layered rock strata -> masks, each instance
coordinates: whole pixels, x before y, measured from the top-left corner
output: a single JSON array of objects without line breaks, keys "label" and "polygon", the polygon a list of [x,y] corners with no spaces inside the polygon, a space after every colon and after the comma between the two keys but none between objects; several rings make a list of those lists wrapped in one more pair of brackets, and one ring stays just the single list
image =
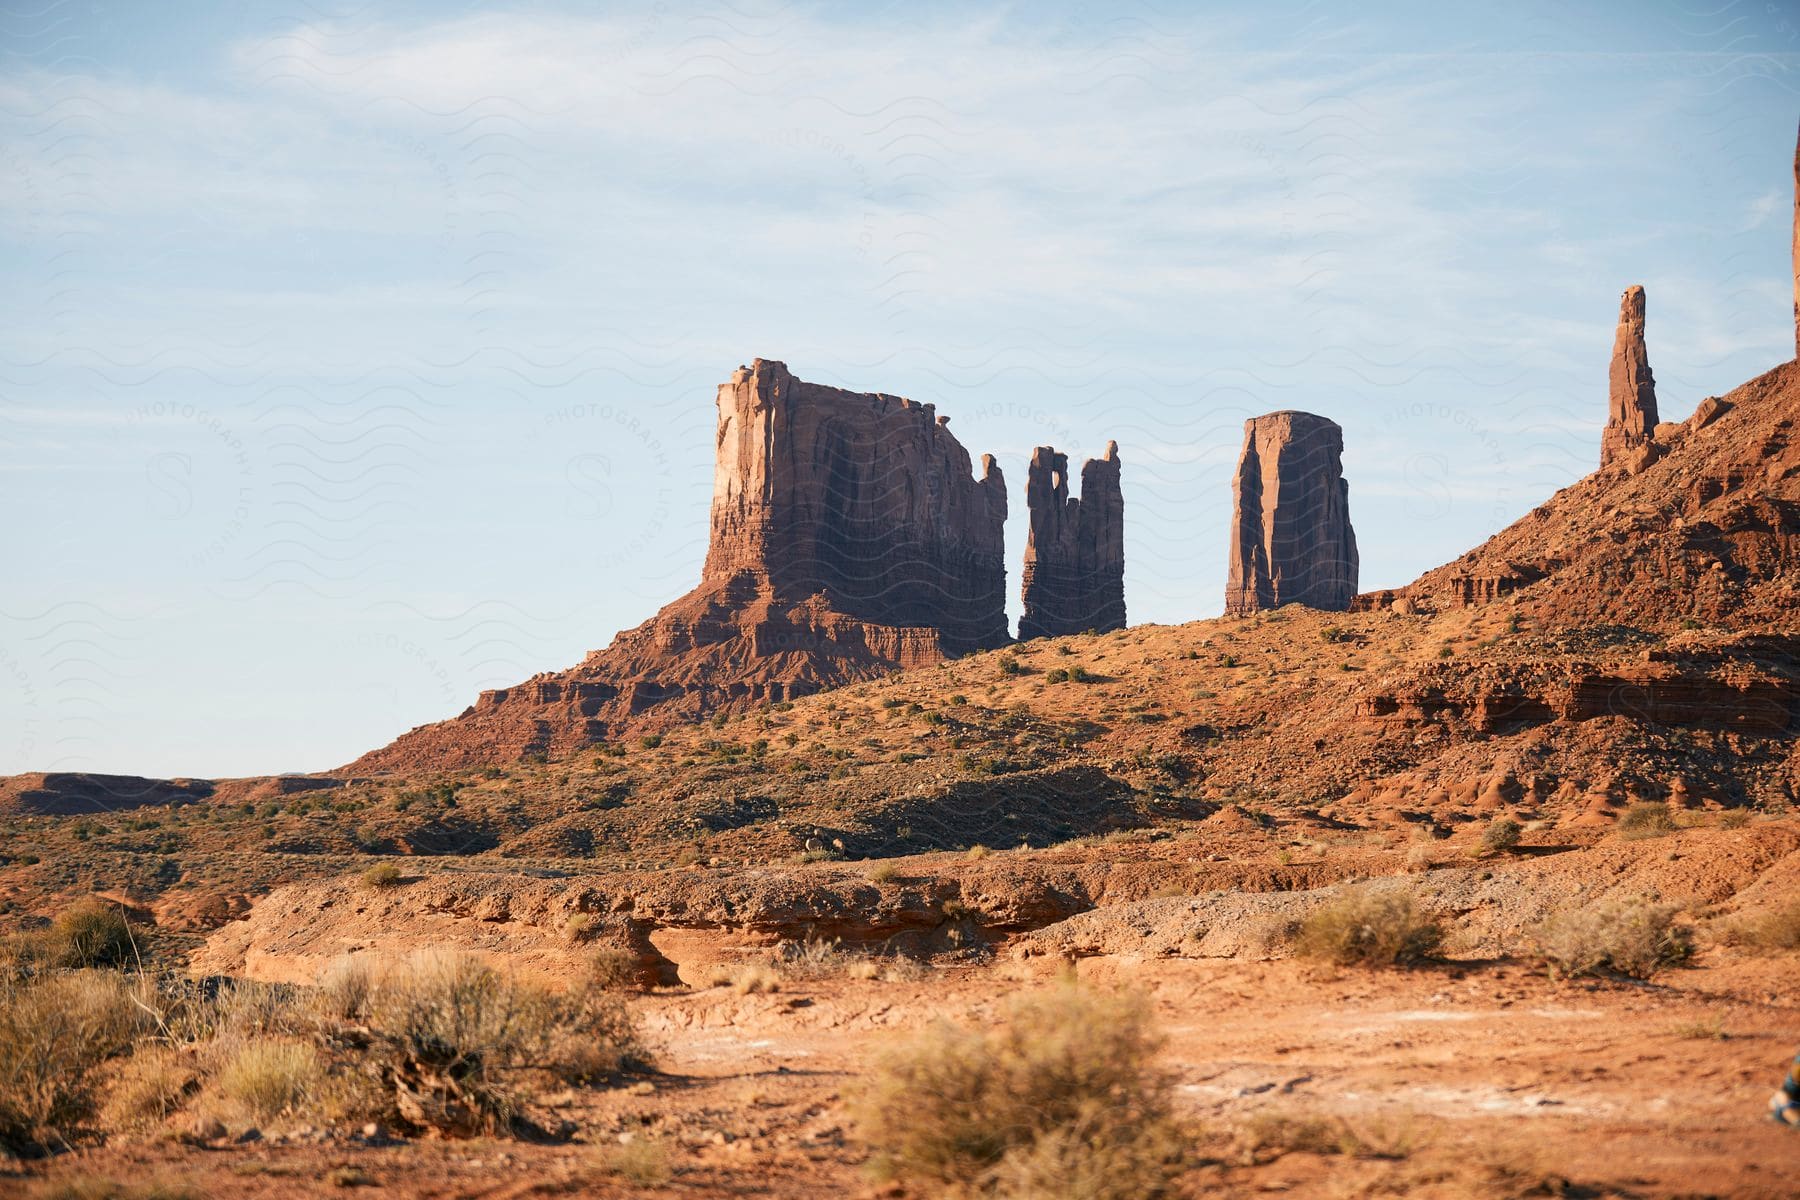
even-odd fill
[{"label": "layered rock strata", "polygon": [[1018,631],[1021,639],[1120,629],[1125,627],[1123,507],[1120,461],[1116,442],[1109,442],[1102,458],[1085,460],[1081,474],[1081,496],[1070,497],[1066,456],[1048,446],[1036,447],[1031,458],[1027,486],[1029,530],[1022,575],[1023,610]]},{"label": "layered rock strata", "polygon": [[1624,292],[1609,370],[1609,415],[1602,439],[1600,469],[1619,468],[1633,475],[1655,462],[1664,449],[1655,439],[1658,417],[1653,374],[1648,363],[1645,336],[1646,295],[1643,288],[1635,284]]},{"label": "layered rock strata", "polygon": [[718,388],[715,476],[709,546],[699,586],[570,671],[541,674],[513,687],[490,690],[456,719],[420,727],[353,764],[359,772],[461,766],[550,754],[723,711],[741,710],[1007,643],[1003,530],[1007,509],[1004,478],[989,455],[977,479],[968,454],[931,406],[889,395],[856,393],[799,381],[780,363],[758,359]]},{"label": "layered rock strata", "polygon": [[1234,477],[1234,506],[1225,614],[1240,615],[1293,603],[1330,611],[1344,611],[1356,593],[1360,560],[1348,509],[1348,484],[1341,471],[1342,430],[1334,421],[1307,412],[1284,411],[1250,419],[1245,425],[1245,440]]}]

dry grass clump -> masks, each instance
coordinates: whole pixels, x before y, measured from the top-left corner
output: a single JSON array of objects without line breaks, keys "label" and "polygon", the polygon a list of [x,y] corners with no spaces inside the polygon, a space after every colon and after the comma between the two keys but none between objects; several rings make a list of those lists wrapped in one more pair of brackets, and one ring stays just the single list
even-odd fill
[{"label": "dry grass clump", "polygon": [[1479,853],[1484,856],[1509,852],[1517,847],[1521,840],[1523,828],[1519,822],[1511,817],[1502,816],[1495,819],[1483,832],[1479,845]]},{"label": "dry grass clump", "polygon": [[124,1051],[143,1029],[143,1013],[132,1001],[126,981],[110,972],[83,971],[0,985],[0,1147],[17,1154],[63,1146],[93,1114],[95,1099],[90,1072],[100,1063]]},{"label": "dry grass clump", "polygon": [[1761,950],[1785,950],[1800,949],[1800,900],[1756,916],[1741,919],[1728,931],[1732,941]]},{"label": "dry grass clump", "polygon": [[48,927],[7,938],[0,956],[5,958],[5,974],[22,977],[57,969],[75,970],[89,967],[125,965],[136,956],[128,921],[120,908],[95,896],[76,903],[56,916]]},{"label": "dry grass clump", "polygon": [[140,1043],[129,1057],[122,1062],[108,1089],[102,1113],[102,1124],[109,1129],[141,1129],[159,1124],[180,1109],[186,1100],[198,1087],[199,1075],[193,1056],[183,1050],[168,1045]]},{"label": "dry grass clump", "polygon": [[1410,965],[1430,958],[1442,941],[1442,930],[1435,922],[1421,914],[1412,892],[1400,888],[1369,886],[1354,887],[1314,911],[1301,923],[1294,945],[1297,954],[1345,965],[1380,966]]},{"label": "dry grass clump", "polygon": [[217,1073],[215,1085],[219,1094],[256,1121],[268,1121],[281,1116],[309,1111],[320,1098],[326,1075],[325,1066],[315,1046],[301,1041],[252,1040],[237,1045],[228,1052]]},{"label": "dry grass clump", "polygon": [[663,1141],[645,1138],[636,1138],[625,1143],[603,1144],[596,1147],[589,1158],[590,1172],[604,1178],[617,1179],[641,1187],[655,1186],[668,1182],[673,1174],[668,1147]]},{"label": "dry grass clump", "polygon": [[1414,1126],[1407,1120],[1384,1124],[1363,1123],[1356,1126],[1342,1117],[1319,1114],[1264,1112],[1253,1117],[1237,1130],[1235,1139],[1237,1154],[1247,1165],[1265,1164],[1291,1152],[1373,1159],[1404,1159],[1412,1153],[1416,1140]]},{"label": "dry grass clump", "polygon": [[1619,819],[1617,825],[1620,836],[1626,840],[1638,840],[1660,837],[1675,831],[1678,827],[1667,805],[1663,803],[1647,801],[1631,805]]},{"label": "dry grass clump", "polygon": [[495,1132],[512,1126],[520,1111],[519,1072],[537,1071],[564,1082],[590,1082],[648,1060],[630,1013],[617,998],[590,989],[562,995],[503,974],[472,955],[431,951],[377,976],[351,1020],[356,1026],[344,1032],[375,1055],[382,1083],[392,1089],[400,1115],[413,1124],[456,1133]]},{"label": "dry grass clump", "polygon": [[1171,1112],[1171,1080],[1152,1064],[1159,1042],[1142,1003],[1129,997],[1094,992],[1069,981],[1048,992],[1018,998],[999,1027],[966,1028],[944,1023],[897,1046],[882,1058],[873,1078],[853,1101],[856,1120],[874,1150],[870,1168],[882,1177],[955,1193],[1024,1198],[1082,1197],[1086,1200],[1116,1200],[1163,1195],[1179,1166],[1184,1138]]},{"label": "dry grass clump", "polygon": [[1554,914],[1534,930],[1535,952],[1556,977],[1575,977],[1614,974],[1648,981],[1662,969],[1686,960],[1693,950],[1690,933],[1676,922],[1679,907],[1640,901],[1602,901],[1576,910]]},{"label": "dry grass clump", "polygon": [[596,950],[589,958],[587,966],[586,983],[591,987],[609,991],[629,990],[638,986],[640,979],[640,964],[637,956],[624,949],[609,947]]}]

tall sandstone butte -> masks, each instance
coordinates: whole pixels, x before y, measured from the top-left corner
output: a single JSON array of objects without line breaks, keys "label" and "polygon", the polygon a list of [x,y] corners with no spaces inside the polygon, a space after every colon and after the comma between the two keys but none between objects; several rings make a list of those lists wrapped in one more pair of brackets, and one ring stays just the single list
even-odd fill
[{"label": "tall sandstone butte", "polygon": [[1653,374],[1648,362],[1645,335],[1646,296],[1643,287],[1634,284],[1624,292],[1609,370],[1609,415],[1602,439],[1600,466],[1602,470],[1616,467],[1634,475],[1656,461],[1661,449],[1653,440],[1658,418]]},{"label": "tall sandstone butte", "polygon": [[1348,509],[1348,484],[1342,473],[1343,432],[1335,422],[1308,412],[1282,411],[1246,420],[1244,443],[1234,479],[1234,509],[1225,614],[1243,615],[1292,603],[1329,611],[1345,611],[1356,593],[1360,560]]},{"label": "tall sandstone butte", "polygon": [[982,456],[983,477],[972,478],[970,457],[932,405],[881,394],[857,394],[797,380],[782,363],[758,359],[718,389],[717,453],[710,542],[702,580],[723,581],[742,571],[765,576],[778,595],[803,597],[822,592],[837,610],[877,624],[935,628],[947,654],[992,648],[1009,642],[1005,609],[1003,524],[1007,513],[1004,479],[991,456]]},{"label": "tall sandstone butte", "polygon": [[1103,458],[1086,460],[1081,471],[1081,497],[1069,497],[1067,457],[1048,446],[1034,448],[1027,483],[1029,530],[1022,575],[1023,610],[1018,631],[1022,639],[1125,628],[1123,505],[1120,461],[1116,442],[1109,442]]},{"label": "tall sandstone butte", "polygon": [[1796,359],[1800,361],[1800,134],[1797,135],[1794,169],[1795,186],[1791,260],[1794,277],[1794,310]]},{"label": "tall sandstone butte", "polygon": [[720,386],[709,547],[699,586],[568,671],[542,674],[513,687],[491,690],[457,718],[420,727],[350,765],[350,770],[375,771],[464,766],[551,753],[870,678],[1007,642],[1003,529],[1007,508],[1004,479],[989,455],[977,480],[967,453],[930,406],[883,394],[856,393],[798,381],[782,363],[758,359]]}]

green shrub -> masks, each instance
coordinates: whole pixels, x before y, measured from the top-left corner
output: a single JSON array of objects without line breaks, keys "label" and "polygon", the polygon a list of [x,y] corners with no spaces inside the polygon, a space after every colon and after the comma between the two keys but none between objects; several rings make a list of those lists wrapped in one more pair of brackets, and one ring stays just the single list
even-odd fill
[{"label": "green shrub", "polygon": [[1342,965],[1383,966],[1408,965],[1430,958],[1442,940],[1442,931],[1436,923],[1420,914],[1413,894],[1397,887],[1364,886],[1351,888],[1313,912],[1302,923],[1295,941],[1295,951],[1302,956],[1327,960]]},{"label": "green shrub", "polygon": [[659,747],[663,744],[663,736],[660,734],[648,734],[639,739],[641,747],[645,749],[655,749]]},{"label": "green shrub", "polygon": [[1676,923],[1678,907],[1639,901],[1603,901],[1575,910],[1555,913],[1538,926],[1533,935],[1536,954],[1556,976],[1574,977],[1616,974],[1647,981],[1664,968],[1684,961],[1693,953],[1689,933]]},{"label": "green shrub", "polygon": [[883,1054],[872,1078],[853,1098],[853,1116],[874,1150],[870,1168],[881,1177],[955,1193],[1024,1198],[1083,1197],[1089,1200],[1123,1200],[1164,1195],[1179,1166],[1183,1138],[1172,1114],[1171,1080],[1153,1064],[1161,1040],[1152,1030],[1144,1004],[1131,998],[1094,992],[1070,982],[1048,992],[1017,998],[999,1027],[966,1028],[942,1023]]},{"label": "green shrub", "polygon": [[57,915],[46,934],[51,961],[58,966],[76,969],[104,965],[118,965],[130,961],[134,953],[134,945],[128,923],[121,909],[96,897],[81,901]]},{"label": "green shrub", "polygon": [[370,866],[361,876],[362,882],[371,888],[382,889],[398,886],[404,879],[400,866],[389,861]]}]

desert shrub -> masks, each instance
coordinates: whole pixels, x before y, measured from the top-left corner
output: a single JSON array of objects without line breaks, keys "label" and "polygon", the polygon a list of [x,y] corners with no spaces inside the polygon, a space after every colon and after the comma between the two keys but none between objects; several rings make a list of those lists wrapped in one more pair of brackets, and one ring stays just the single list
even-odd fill
[{"label": "desert shrub", "polygon": [[1577,977],[1612,973],[1646,981],[1664,968],[1686,960],[1693,950],[1688,932],[1676,923],[1677,907],[1638,901],[1602,901],[1577,910],[1555,913],[1538,926],[1533,935],[1536,955],[1559,977]]},{"label": "desert shrub", "polygon": [[1732,932],[1733,939],[1757,948],[1775,950],[1800,949],[1800,902],[1792,902],[1768,912],[1741,920]]},{"label": "desert shrub", "polygon": [[600,1177],[617,1179],[642,1187],[656,1186],[667,1182],[672,1174],[668,1147],[663,1141],[640,1137],[624,1143],[605,1144],[595,1147],[589,1160],[592,1172]]},{"label": "desert shrub", "polygon": [[1387,966],[1414,964],[1430,957],[1443,939],[1441,927],[1420,913],[1412,892],[1396,887],[1353,887],[1314,911],[1302,922],[1295,939],[1295,951],[1302,956],[1327,960],[1342,965]]},{"label": "desert shrub", "polygon": [[325,1082],[326,1068],[315,1046],[305,1042],[258,1038],[233,1044],[221,1061],[214,1083],[220,1096],[257,1121],[267,1121],[283,1115],[307,1111],[319,1098]]},{"label": "desert shrub", "polygon": [[1510,817],[1502,816],[1497,818],[1484,830],[1479,845],[1480,852],[1484,854],[1494,854],[1507,852],[1516,848],[1520,843],[1523,830],[1519,822]]},{"label": "desert shrub", "polygon": [[648,734],[639,739],[641,746],[645,749],[655,749],[661,746],[664,740],[662,734]]},{"label": "desert shrub", "polygon": [[1734,830],[1747,827],[1751,823],[1752,815],[1749,810],[1740,808],[1727,811],[1720,818],[1718,824],[1721,829]]},{"label": "desert shrub", "polygon": [[99,1063],[123,1051],[143,1028],[143,1015],[130,996],[127,982],[112,973],[82,971],[0,986],[0,1146],[17,1154],[64,1143],[92,1113],[94,1100],[91,1072]]},{"label": "desert shrub", "polygon": [[591,989],[561,995],[502,974],[473,955],[435,952],[418,955],[375,979],[357,1016],[379,1061],[383,1082],[393,1090],[401,1114],[414,1124],[451,1132],[491,1132],[511,1126],[519,1108],[513,1080],[521,1070],[534,1069],[567,1082],[591,1081],[648,1060],[630,1011],[616,997]]},{"label": "desert shrub", "polygon": [[366,1007],[375,979],[375,973],[367,959],[346,955],[334,961],[325,968],[308,999],[314,1012],[326,1020],[343,1021],[354,1019]]},{"label": "desert shrub", "polygon": [[1045,682],[1051,684],[1058,684],[1068,682],[1070,678],[1070,672],[1063,668],[1055,668],[1045,672]]},{"label": "desert shrub", "polygon": [[1014,676],[1022,673],[1022,668],[1017,658],[1010,654],[1002,654],[996,659],[999,673],[1006,676]]},{"label": "desert shrub", "polygon": [[156,1124],[174,1113],[197,1084],[198,1075],[190,1056],[171,1046],[141,1042],[123,1063],[108,1089],[102,1113],[104,1124],[110,1129],[135,1128]]},{"label": "desert shrub", "polygon": [[398,886],[403,880],[403,874],[398,864],[392,863],[379,863],[368,868],[361,876],[362,881],[366,886],[377,889],[383,889]]},{"label": "desert shrub", "polygon": [[104,965],[119,965],[133,958],[133,941],[126,918],[119,908],[95,897],[79,902],[56,916],[49,928],[42,936],[48,960],[56,966],[76,969]]},{"label": "desert shrub", "polygon": [[891,882],[899,876],[899,869],[893,862],[885,860],[874,864],[867,870],[865,877],[871,882],[879,885]]},{"label": "desert shrub", "polygon": [[588,960],[586,982],[592,987],[609,991],[628,990],[638,985],[640,968],[638,956],[626,950],[615,947],[605,947],[595,951]]},{"label": "desert shrub", "polygon": [[1400,1159],[1409,1156],[1416,1138],[1410,1122],[1353,1125],[1338,1115],[1273,1112],[1258,1113],[1236,1131],[1236,1151],[1246,1164],[1266,1163],[1291,1152],[1379,1159]]},{"label": "desert shrub", "polygon": [[889,1051],[853,1103],[857,1124],[875,1151],[870,1166],[880,1176],[929,1187],[1015,1197],[1081,1196],[1093,1200],[1161,1196],[1179,1164],[1182,1137],[1171,1112],[1171,1081],[1152,1064],[1160,1042],[1140,1001],[1066,983],[1049,992],[1018,998],[998,1028],[968,1028],[942,1023]]},{"label": "desert shrub", "polygon": [[1629,840],[1659,837],[1676,830],[1677,826],[1666,804],[1655,802],[1641,802],[1632,805],[1619,819],[1617,827],[1621,836]]}]

